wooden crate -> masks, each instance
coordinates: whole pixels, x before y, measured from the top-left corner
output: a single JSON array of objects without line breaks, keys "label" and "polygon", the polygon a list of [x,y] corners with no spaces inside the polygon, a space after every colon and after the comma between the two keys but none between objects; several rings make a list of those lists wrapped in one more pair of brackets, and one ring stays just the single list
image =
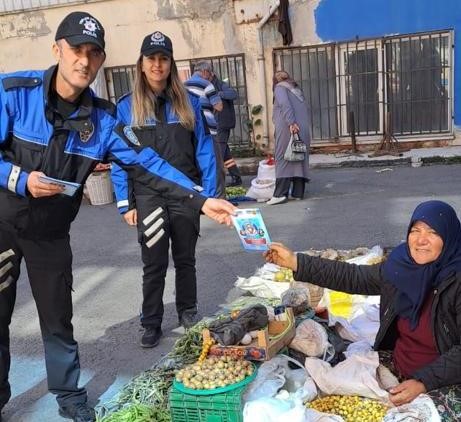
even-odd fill
[{"label": "wooden crate", "polygon": [[[258,336],[248,345],[223,346],[218,344],[212,346],[209,351],[209,355],[220,356],[227,355],[244,358],[248,360],[264,361],[269,360],[277,354],[281,349],[289,344],[294,337],[296,329],[294,316],[291,308],[287,308],[285,312],[286,316],[286,321],[269,321],[268,327],[258,331]],[[204,342],[210,339],[210,333],[208,329],[204,329],[202,333]],[[275,339],[270,337],[276,336],[285,331],[284,335]]]}]

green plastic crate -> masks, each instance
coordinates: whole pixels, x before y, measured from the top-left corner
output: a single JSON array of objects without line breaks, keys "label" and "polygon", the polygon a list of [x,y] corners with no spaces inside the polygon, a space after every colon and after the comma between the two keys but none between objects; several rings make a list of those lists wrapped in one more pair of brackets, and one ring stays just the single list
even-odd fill
[{"label": "green plastic crate", "polygon": [[170,411],[173,422],[243,422],[243,414],[242,395],[246,388],[245,386],[223,393],[211,395],[192,395],[183,393],[179,391],[173,386],[170,391],[169,398]]}]

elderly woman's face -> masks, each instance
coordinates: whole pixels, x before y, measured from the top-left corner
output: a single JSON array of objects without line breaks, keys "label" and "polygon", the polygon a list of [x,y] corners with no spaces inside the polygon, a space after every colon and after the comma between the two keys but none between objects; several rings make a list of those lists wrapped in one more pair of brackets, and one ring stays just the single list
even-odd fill
[{"label": "elderly woman's face", "polygon": [[441,254],[443,247],[443,240],[437,233],[437,232],[424,222],[420,221],[416,221],[413,225],[408,236],[408,244],[411,256],[417,264],[426,264],[435,261]]}]

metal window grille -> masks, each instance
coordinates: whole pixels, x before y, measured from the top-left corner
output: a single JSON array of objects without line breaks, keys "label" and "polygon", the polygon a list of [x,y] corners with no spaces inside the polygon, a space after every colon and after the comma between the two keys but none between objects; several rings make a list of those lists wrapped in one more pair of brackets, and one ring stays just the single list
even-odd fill
[{"label": "metal window grille", "polygon": [[[193,71],[193,64],[199,61],[206,60],[211,62],[215,72],[220,79],[227,81],[230,85],[238,91],[238,97],[234,104],[236,115],[236,126],[231,132],[229,142],[230,147],[245,150],[253,148],[249,131],[246,123],[249,118],[249,108],[247,98],[245,63],[243,55],[228,55],[224,56],[204,57],[199,59],[181,60],[176,62],[178,69],[179,75],[182,80],[189,78]],[[130,65],[126,66],[105,68],[105,74],[110,101],[116,102],[123,95],[129,92],[132,88],[135,70],[135,65]]]},{"label": "metal window grille", "polygon": [[0,0],[0,13],[4,13],[22,11],[30,9],[34,9],[52,7],[63,5],[83,3],[87,3],[90,1],[101,1],[99,0]]},{"label": "metal window grille", "polygon": [[353,117],[357,136],[382,135],[385,130],[396,135],[419,135],[448,133],[452,131],[452,59],[453,51],[451,31],[434,31],[424,33],[312,46],[276,49],[273,55],[274,71],[285,69],[302,88],[310,104],[313,142],[332,141],[350,135],[350,122]]},{"label": "metal window grille", "polygon": [[451,71],[452,53],[451,37],[449,32],[433,32],[435,33],[413,35],[405,37],[393,37],[384,40],[387,67],[386,72],[387,78],[386,82],[388,105],[392,118],[391,125],[394,134],[406,135],[442,133],[451,131]]},{"label": "metal window grille", "polygon": [[311,113],[311,127],[314,140],[321,139],[334,139],[338,137],[337,116],[336,87],[335,64],[335,45],[320,45],[311,47],[280,49],[274,50],[274,60],[275,70],[286,70],[300,86],[304,93],[310,107]]}]

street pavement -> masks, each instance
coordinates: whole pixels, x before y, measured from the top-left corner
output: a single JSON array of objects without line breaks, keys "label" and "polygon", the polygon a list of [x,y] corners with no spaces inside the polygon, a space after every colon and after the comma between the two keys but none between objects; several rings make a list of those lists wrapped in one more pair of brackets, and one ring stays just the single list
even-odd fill
[{"label": "street pavement", "polygon": [[[114,204],[103,206],[92,206],[84,203],[72,229],[72,242],[74,254],[74,317],[75,337],[79,341],[82,372],[81,383],[88,389],[90,404],[108,401],[131,378],[150,367],[171,349],[175,340],[184,332],[178,327],[174,301],[174,271],[171,264],[168,271],[165,295],[164,337],[158,347],[153,349],[142,349],[139,345],[140,332],[138,320],[141,300],[141,260],[135,230],[122,223]],[[344,249],[377,245],[390,247],[399,243],[404,237],[411,212],[419,202],[435,198],[447,201],[461,212],[460,182],[461,164],[424,166],[416,168],[406,165],[378,167],[313,169],[306,199],[273,206],[253,202],[241,203],[241,207],[260,207],[272,239],[284,242],[294,250],[330,248]],[[11,368],[12,399],[3,411],[4,421],[24,422],[57,422],[62,420],[58,415],[54,397],[47,390],[43,351],[35,306],[24,270],[19,281],[16,306],[11,327],[11,346],[13,358]],[[212,315],[234,294],[233,284],[238,276],[249,276],[264,263],[260,254],[244,252],[233,229],[220,226],[202,217],[201,237],[197,249],[197,271],[199,283],[199,304],[202,315]],[[249,186],[251,177],[247,176],[244,183]]]}]

